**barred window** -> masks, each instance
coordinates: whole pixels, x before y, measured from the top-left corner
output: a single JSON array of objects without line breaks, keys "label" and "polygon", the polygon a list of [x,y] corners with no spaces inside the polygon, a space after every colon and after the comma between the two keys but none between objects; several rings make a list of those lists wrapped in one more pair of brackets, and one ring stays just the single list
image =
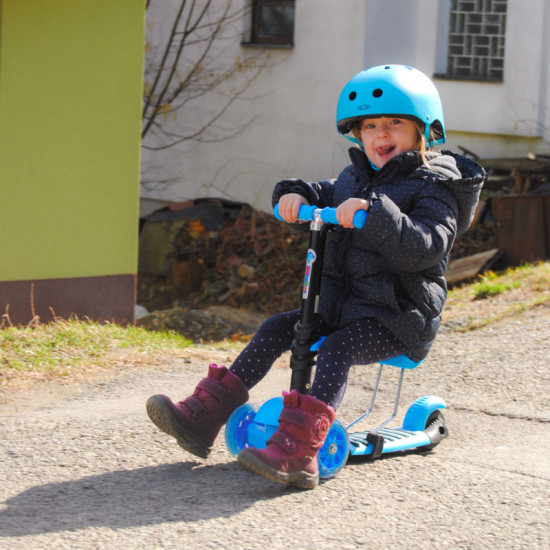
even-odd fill
[{"label": "barred window", "polygon": [[506,22],[507,0],[452,0],[449,26],[446,76],[451,78],[494,81],[502,81],[504,73],[505,36]]}]

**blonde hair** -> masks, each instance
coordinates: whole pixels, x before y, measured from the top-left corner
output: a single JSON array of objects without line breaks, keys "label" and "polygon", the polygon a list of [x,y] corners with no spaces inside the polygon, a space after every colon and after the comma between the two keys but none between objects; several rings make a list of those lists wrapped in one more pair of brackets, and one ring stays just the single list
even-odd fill
[{"label": "blonde hair", "polygon": [[[427,143],[424,134],[424,125],[415,119],[409,119],[414,122],[417,130],[417,141],[415,145],[415,149],[421,157],[424,165],[431,169],[431,166],[427,158],[426,153],[432,149],[432,147],[427,147]],[[360,119],[354,123],[351,128],[351,133],[363,148],[361,137],[361,125],[364,119]],[[432,130],[430,127],[430,140],[434,140]],[[407,117],[400,117],[396,116],[395,118],[409,118]]]}]

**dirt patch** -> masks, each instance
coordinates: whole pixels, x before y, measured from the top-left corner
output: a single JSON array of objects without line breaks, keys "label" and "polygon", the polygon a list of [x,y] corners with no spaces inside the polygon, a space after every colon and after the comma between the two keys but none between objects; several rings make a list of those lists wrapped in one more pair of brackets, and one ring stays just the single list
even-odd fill
[{"label": "dirt patch", "polygon": [[[497,324],[516,319],[526,312],[535,311],[537,315],[545,316],[550,314],[550,263],[542,263],[532,269],[534,270],[521,281],[521,275],[517,276],[517,280],[513,282],[511,274],[508,283],[511,287],[497,294],[480,299],[476,299],[473,291],[475,287],[468,285],[455,289],[451,294],[443,313],[443,325],[458,330],[464,331],[483,327],[489,324]],[[506,280],[501,284],[507,284]]]}]

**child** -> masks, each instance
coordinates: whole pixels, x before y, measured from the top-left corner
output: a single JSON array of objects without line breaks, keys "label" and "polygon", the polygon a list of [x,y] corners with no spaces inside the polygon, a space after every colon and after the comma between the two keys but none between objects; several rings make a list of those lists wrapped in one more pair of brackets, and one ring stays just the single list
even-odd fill
[{"label": "child", "polygon": [[[444,274],[456,235],[468,230],[485,176],[483,168],[470,159],[448,152],[431,152],[431,146],[446,141],[441,101],[433,82],[421,72],[408,66],[388,65],[368,69],[354,76],[342,90],[337,107],[337,130],[359,146],[349,150],[352,163],[335,179],[309,184],[301,180],[281,180],[274,189],[273,204],[279,203],[279,213],[289,223],[296,222],[301,204],[336,207],[336,216],[341,225],[329,234],[323,268],[319,306],[322,334],[327,337],[319,349],[314,379],[308,395],[285,391],[278,428],[264,449],[245,448],[237,459],[243,468],[272,480],[311,489],[318,484],[317,453],[323,444],[345,390],[349,367],[359,364],[367,364],[404,354],[418,362],[427,355],[437,332],[446,295]],[[200,457],[206,457],[220,429],[234,409],[248,400],[248,390],[262,379],[279,356],[291,347],[294,326],[299,319],[299,310],[278,314],[266,320],[229,369],[210,364],[208,376],[199,383],[193,395],[175,405],[167,396],[155,395],[147,401],[147,413],[160,429],[176,438],[181,447]],[[369,212],[363,229],[353,229],[352,218],[359,209]]]}]

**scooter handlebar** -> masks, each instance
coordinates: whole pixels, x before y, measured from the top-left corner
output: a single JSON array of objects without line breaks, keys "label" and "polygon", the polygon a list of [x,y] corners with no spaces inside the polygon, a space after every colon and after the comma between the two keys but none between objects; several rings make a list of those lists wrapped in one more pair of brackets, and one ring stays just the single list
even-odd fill
[{"label": "scooter handlebar", "polygon": [[[320,208],[314,205],[302,205],[299,210],[298,221],[313,221],[315,216],[315,212],[319,210],[321,219],[324,223],[328,223],[336,225],[340,225],[336,217],[336,208],[327,207],[325,208]],[[354,214],[353,223],[354,228],[360,229],[364,227],[367,215],[366,210],[359,210]],[[274,216],[281,221],[284,221],[279,212],[279,205],[277,204],[274,208]]]}]

